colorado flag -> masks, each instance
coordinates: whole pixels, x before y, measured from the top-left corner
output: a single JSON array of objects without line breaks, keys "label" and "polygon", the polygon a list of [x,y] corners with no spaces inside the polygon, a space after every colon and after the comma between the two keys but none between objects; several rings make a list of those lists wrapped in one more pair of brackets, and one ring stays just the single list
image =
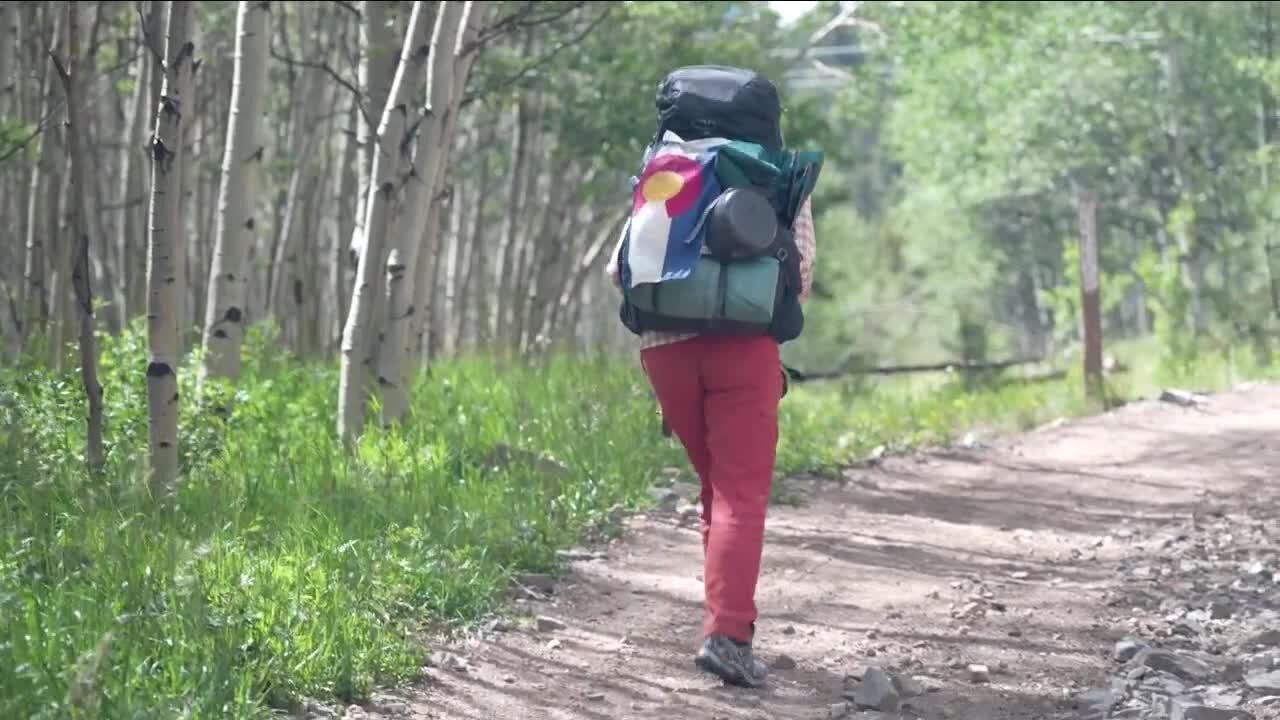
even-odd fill
[{"label": "colorado flag", "polygon": [[662,143],[646,163],[633,192],[633,209],[630,220],[627,262],[629,266],[631,286],[685,278],[690,275],[703,247],[700,221],[705,210],[722,191],[715,170],[715,148],[729,141],[721,137],[687,142],[667,131]]}]

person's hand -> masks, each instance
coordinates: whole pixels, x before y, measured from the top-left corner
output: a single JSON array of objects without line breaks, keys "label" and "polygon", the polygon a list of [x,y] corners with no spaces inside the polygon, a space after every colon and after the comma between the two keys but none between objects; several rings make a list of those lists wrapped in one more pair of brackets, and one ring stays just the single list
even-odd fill
[{"label": "person's hand", "polygon": [[624,225],[619,236],[615,247],[605,268],[615,288],[621,289],[620,266],[619,256],[621,252],[622,246],[630,226],[629,219]]}]

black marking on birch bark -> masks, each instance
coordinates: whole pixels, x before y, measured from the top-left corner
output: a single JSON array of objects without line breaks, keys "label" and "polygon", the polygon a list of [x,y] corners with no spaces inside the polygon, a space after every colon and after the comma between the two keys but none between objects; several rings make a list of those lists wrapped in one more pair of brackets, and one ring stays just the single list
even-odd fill
[{"label": "black marking on birch bark", "polygon": [[227,334],[222,328],[217,328],[212,333],[214,338],[220,339],[224,339],[229,338]]},{"label": "black marking on birch bark", "polygon": [[242,312],[240,308],[236,307],[229,307],[224,314],[224,319],[228,322],[239,324],[242,320]]},{"label": "black marking on birch bark", "polygon": [[169,364],[160,362],[152,362],[148,364],[146,373],[149,378],[161,378],[173,374],[172,368]]},{"label": "black marking on birch bark", "polygon": [[157,137],[152,140],[151,147],[153,161],[159,165],[163,173],[167,174],[173,160],[174,155],[167,147],[162,139]]},{"label": "black marking on birch bark", "polygon": [[181,108],[181,98],[168,95],[161,95],[161,113],[167,116],[171,116],[175,122],[180,122],[182,117]]},{"label": "black marking on birch bark", "polygon": [[244,225],[246,229],[251,231],[255,229],[256,225],[256,221],[254,217],[249,217],[246,221]]},{"label": "black marking on birch bark", "polygon": [[294,301],[296,305],[303,305],[303,284],[301,280],[295,280],[293,284],[293,291]]}]

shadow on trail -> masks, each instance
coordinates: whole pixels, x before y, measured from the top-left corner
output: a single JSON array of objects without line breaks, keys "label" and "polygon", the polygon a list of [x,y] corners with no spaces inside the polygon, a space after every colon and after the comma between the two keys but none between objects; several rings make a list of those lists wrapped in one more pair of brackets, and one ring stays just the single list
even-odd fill
[{"label": "shadow on trail", "polygon": [[1220,431],[1167,432],[1158,447],[1135,448],[1123,461],[1100,464],[1056,462],[1052,464],[998,452],[939,451],[915,460],[895,460],[839,488],[827,487],[811,502],[831,502],[845,507],[851,519],[863,514],[915,517],[959,525],[974,525],[1003,530],[1046,530],[1077,534],[1095,534],[1125,520],[1155,525],[1186,517],[1206,505],[1195,491],[1204,486],[1214,498],[1244,500],[1276,489],[1268,480],[1280,469],[1280,442],[1274,429],[1247,430],[1232,428]]},{"label": "shadow on trail", "polygon": [[[687,645],[645,637],[632,638],[628,666],[613,662],[608,653],[588,650],[576,643],[563,643],[577,657],[586,659],[590,668],[558,661],[554,657],[523,651],[507,643],[490,651],[485,660],[497,673],[529,673],[530,668],[539,668],[545,682],[523,687],[467,675],[454,675],[448,682],[454,695],[487,699],[471,703],[465,711],[455,710],[446,717],[462,720],[491,720],[498,716],[492,699],[498,695],[527,714],[520,717],[573,718],[600,720],[621,717],[765,717],[783,720],[813,720],[815,709],[843,701],[846,690],[852,687],[845,674],[803,659],[794,670],[771,670],[766,687],[752,690],[727,687],[694,671]],[[997,687],[972,685],[959,675],[939,678],[940,688],[921,697],[903,698],[906,705],[917,710],[941,708],[958,711],[988,712],[993,709],[1031,713],[1018,717],[1072,718],[1071,704],[1056,693],[1020,693]],[[968,638],[969,645],[1001,644],[998,638]],[[1068,654],[1060,648],[1047,648],[1063,657]],[[917,635],[901,634],[902,641],[914,639]],[[1027,644],[1029,650],[1041,650],[1039,645]]]},{"label": "shadow on trail", "polygon": [[[935,579],[940,582],[962,577],[1027,572],[1029,577],[1041,582],[1054,576],[1069,584],[1082,584],[1096,581],[1105,575],[1105,571],[1097,566],[1056,563],[1022,554],[1000,553],[973,548],[939,546],[923,542],[899,540],[885,536],[846,531],[838,539],[830,534],[812,534],[790,531],[777,531],[769,536],[765,550],[766,562],[780,549],[807,550],[822,553],[843,564],[864,572],[883,570]],[[821,574],[822,569],[814,569],[812,573]]]},{"label": "shadow on trail", "polygon": [[[887,460],[878,468],[848,471],[843,482],[812,480],[802,490],[804,506],[770,508],[760,588],[757,652],[766,663],[784,653],[796,661],[794,669],[772,670],[765,689],[729,689],[693,667],[703,614],[702,550],[697,529],[660,514],[636,521],[626,541],[610,548],[607,562],[578,563],[549,603],[534,603],[529,611],[561,617],[569,627],[555,632],[511,632],[484,646],[474,673],[437,672],[436,700],[426,717],[486,720],[509,717],[566,720],[693,718],[812,720],[843,699],[849,677],[872,664],[931,679],[936,690],[908,700],[909,717],[1067,720],[1082,717],[1072,700],[1076,688],[1094,679],[1109,661],[1110,645],[1126,633],[1129,585],[1117,572],[1168,524],[1178,524],[1215,506],[1248,507],[1280,490],[1267,482],[1280,468],[1280,411],[1243,409],[1220,418],[1154,406],[1021,436],[1011,446],[929,452]],[[970,662],[991,667],[990,683],[974,682],[966,669]],[[966,611],[979,587],[990,593],[980,613]]]}]

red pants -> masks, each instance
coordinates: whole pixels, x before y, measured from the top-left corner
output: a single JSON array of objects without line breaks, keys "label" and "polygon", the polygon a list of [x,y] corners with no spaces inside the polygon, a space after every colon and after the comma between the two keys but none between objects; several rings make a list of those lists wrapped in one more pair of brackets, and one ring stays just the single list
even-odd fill
[{"label": "red pants", "polygon": [[641,360],[664,415],[676,436],[680,439],[701,482],[702,536],[704,550],[705,634],[723,634],[741,642],[751,641],[757,613],[754,598],[762,555],[765,518],[773,474],[778,433],[777,410],[783,387],[778,343],[768,336],[738,337],[706,336],[643,350]]}]

